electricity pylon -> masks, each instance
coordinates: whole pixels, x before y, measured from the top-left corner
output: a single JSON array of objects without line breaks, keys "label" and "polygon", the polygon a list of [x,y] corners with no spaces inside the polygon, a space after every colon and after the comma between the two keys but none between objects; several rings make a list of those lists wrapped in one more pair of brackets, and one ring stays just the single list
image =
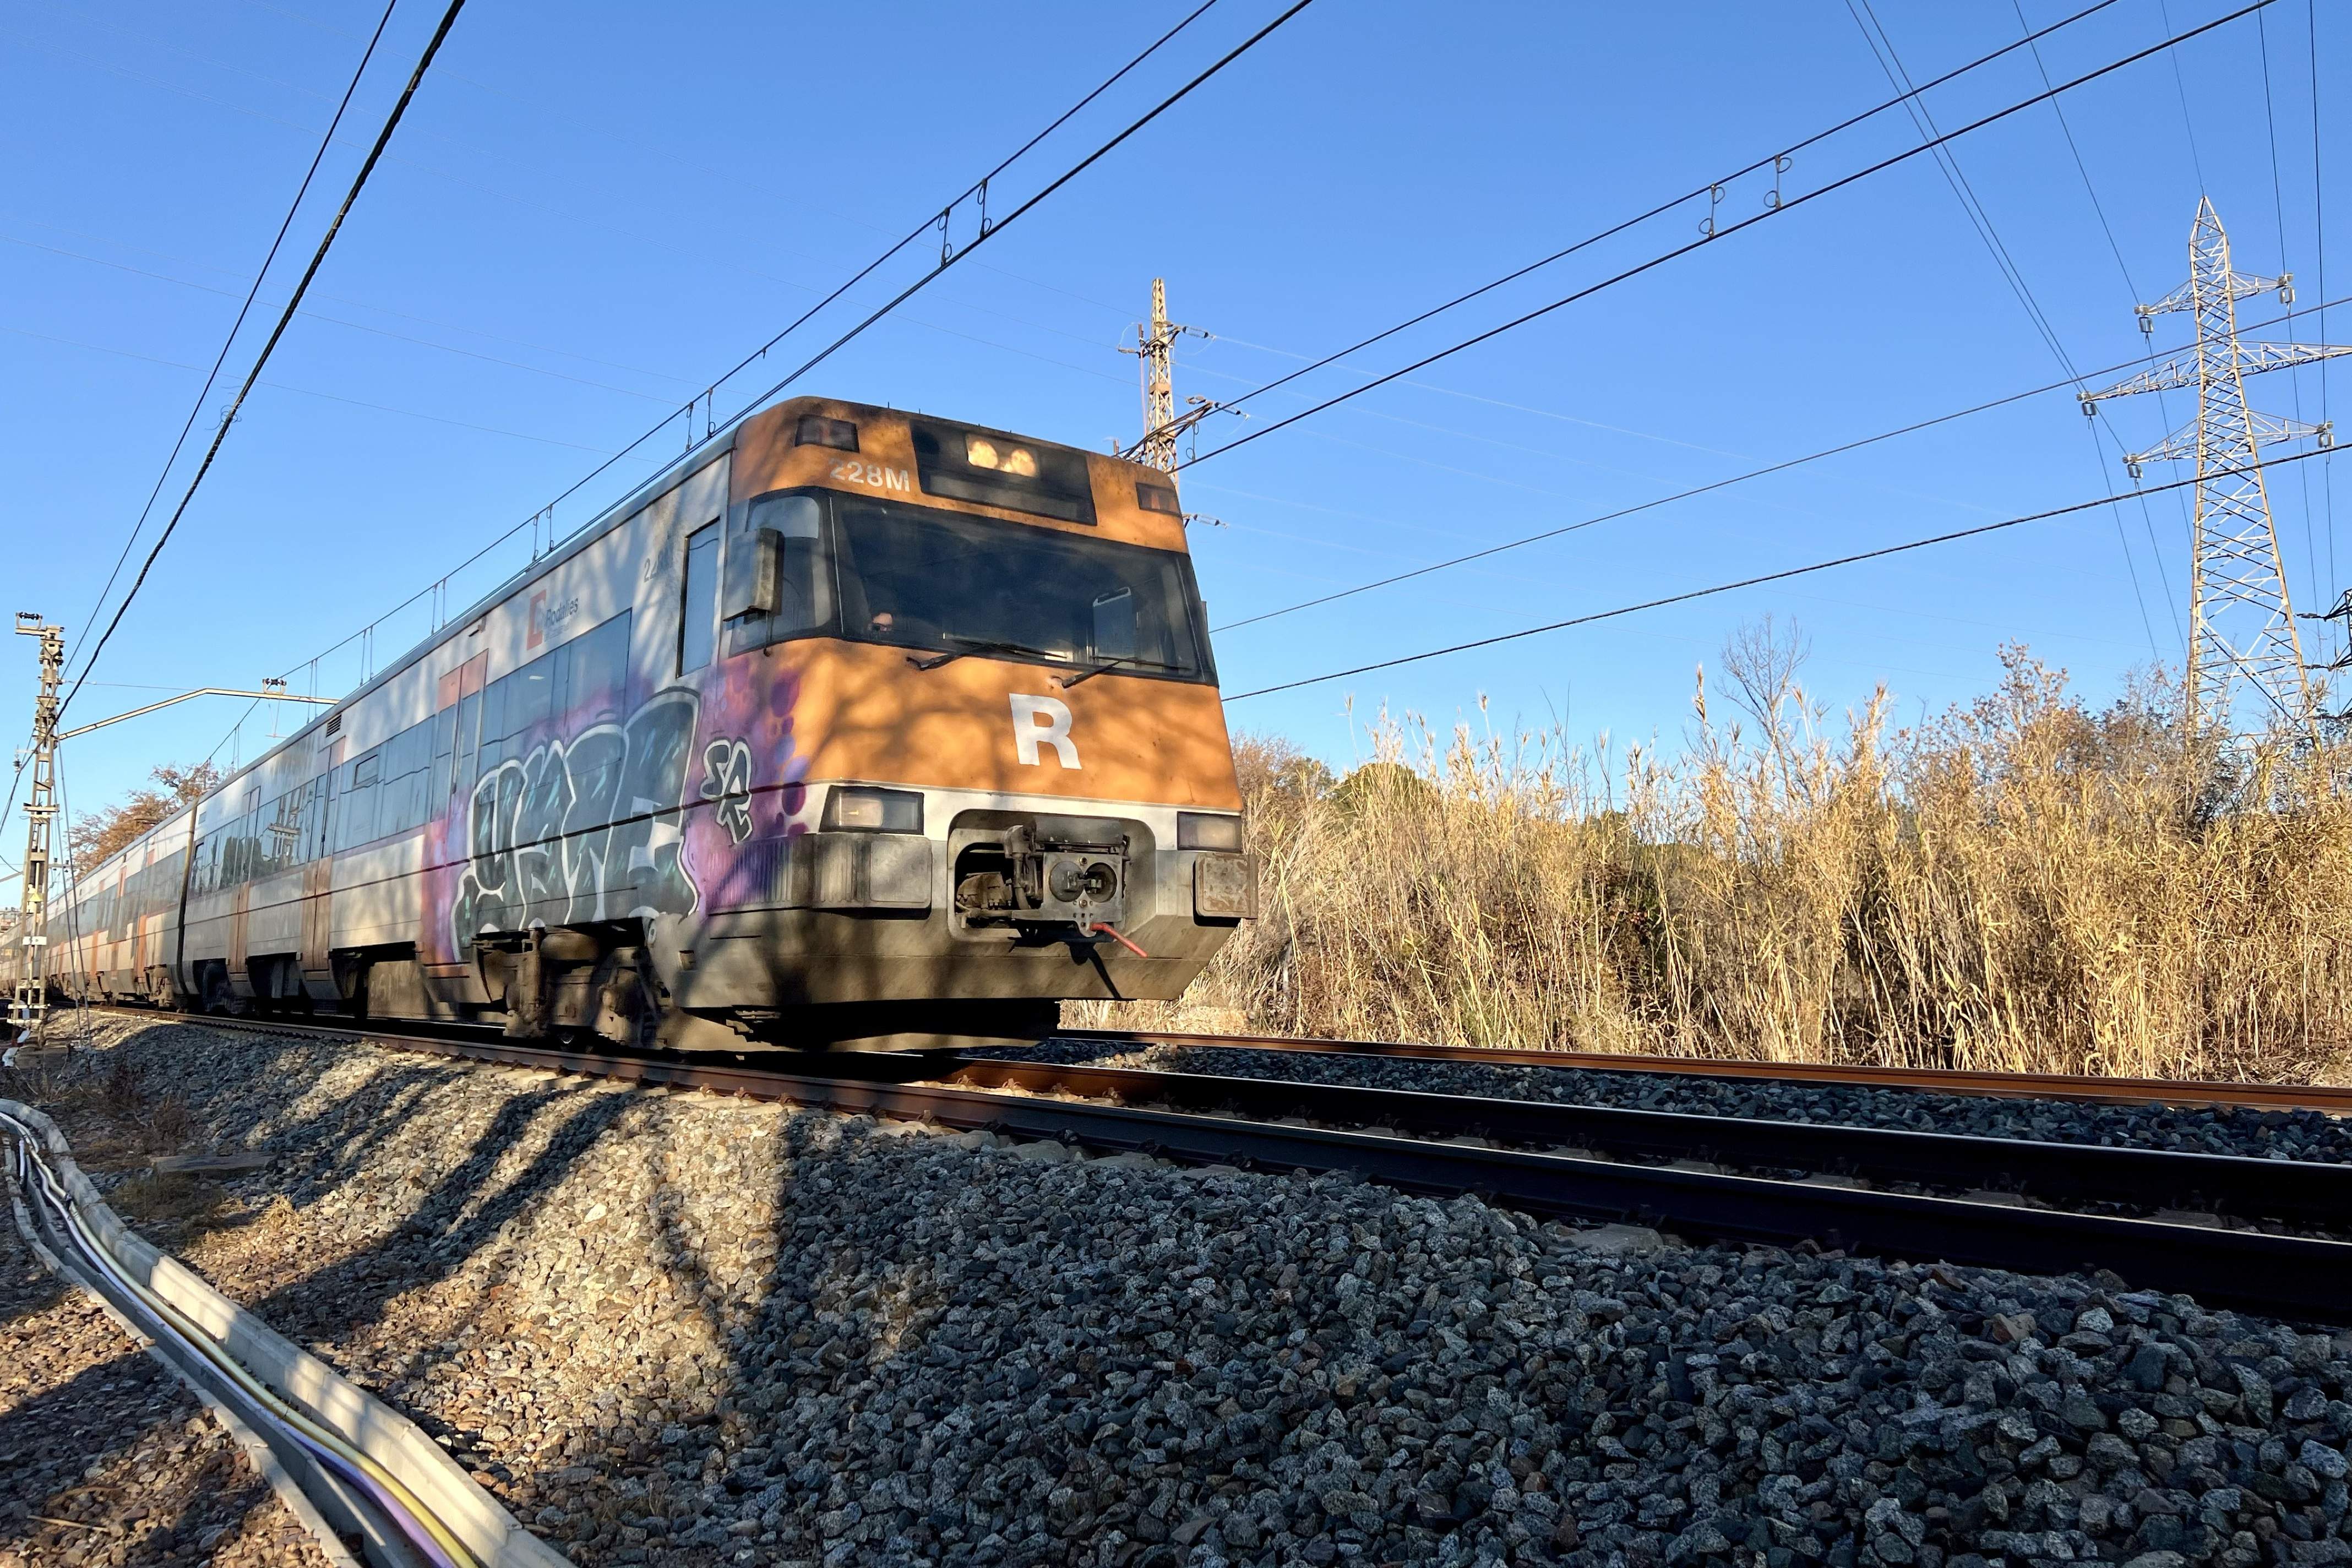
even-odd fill
[{"label": "electricity pylon", "polygon": [[1216,408],[1216,405],[1197,396],[1189,400],[1192,406],[1181,417],[1176,414],[1172,383],[1172,351],[1178,337],[1188,332],[1205,339],[1212,335],[1201,329],[1172,323],[1167,317],[1164,279],[1153,279],[1151,321],[1136,325],[1138,346],[1118,351],[1139,355],[1142,384],[1144,434],[1123,456],[1168,472],[1178,467],[1178,437]]},{"label": "electricity pylon", "polygon": [[2261,447],[2309,437],[2331,446],[2332,427],[2251,411],[2242,383],[2248,374],[2297,366],[2351,352],[2352,347],[2241,342],[2237,335],[2235,301],[2272,290],[2291,303],[2293,274],[2263,279],[2232,271],[2228,238],[2210,198],[2202,198],[2191,229],[2189,280],[2159,300],[2136,307],[2143,333],[2150,333],[2158,313],[2189,311],[2197,328],[2193,351],[2100,391],[2077,394],[2086,416],[2105,398],[2193,386],[2199,398],[2194,420],[2147,451],[2126,456],[2134,479],[2146,462],[2188,460],[2195,463],[2196,494],[2190,572],[2190,634],[2185,674],[2186,716],[2192,733],[2210,726],[2229,729],[2239,681],[2244,679],[2293,727],[2307,730],[2313,720],[2312,690],[2295,626],[2259,456]]},{"label": "electricity pylon", "polygon": [[26,805],[27,843],[22,868],[22,911],[15,938],[25,949],[25,961],[10,1001],[9,1022],[27,1040],[37,1034],[46,1016],[47,954],[47,907],[52,823],[57,811],[54,792],[58,691],[64,662],[63,628],[45,622],[37,613],[18,612],[14,631],[39,638],[40,671],[30,754],[26,761],[32,776]]}]

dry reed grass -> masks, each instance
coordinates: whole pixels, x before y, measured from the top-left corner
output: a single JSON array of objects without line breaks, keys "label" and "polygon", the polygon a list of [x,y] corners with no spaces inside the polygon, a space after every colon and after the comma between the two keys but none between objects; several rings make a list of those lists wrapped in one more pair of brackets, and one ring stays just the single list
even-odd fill
[{"label": "dry reed grass", "polygon": [[2242,751],[2186,743],[2176,691],[2149,676],[2109,709],[2092,710],[2022,649],[2008,649],[2000,691],[1911,731],[1889,726],[1884,690],[1834,728],[1796,682],[1803,645],[1765,626],[1726,648],[1732,721],[1701,687],[1683,752],[1577,750],[1552,734],[1502,736],[1376,721],[1370,761],[1339,780],[1282,742],[1245,738],[1237,748],[1263,878],[1260,910],[1177,1006],[1087,1005],[1070,1022],[1169,1028],[1201,1020],[1270,1032],[1786,1060],[2293,1080],[2345,1077],[2352,1031],[2352,804],[2327,784],[2344,756],[2284,743]]}]

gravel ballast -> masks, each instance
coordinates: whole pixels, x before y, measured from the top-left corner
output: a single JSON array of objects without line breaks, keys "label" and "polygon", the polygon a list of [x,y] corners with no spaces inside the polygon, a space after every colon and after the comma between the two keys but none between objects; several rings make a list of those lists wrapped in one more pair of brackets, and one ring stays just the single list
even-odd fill
[{"label": "gravel ballast", "polygon": [[1843,1125],[2338,1163],[2352,1163],[2352,1120],[2317,1111],[2100,1103],[1938,1093],[1923,1090],[1573,1068],[1527,1067],[1472,1062],[1065,1038],[1046,1042],[1033,1051],[991,1052],[1017,1059],[1257,1078],[1738,1118]]},{"label": "gravel ballast", "polygon": [[269,1150],[274,1163],[220,1189],[240,1223],[157,1236],[236,1298],[439,1434],[522,1519],[583,1564],[1564,1563],[1608,1568],[1709,1561],[1755,1568],[1888,1563],[1954,1568],[2097,1559],[2150,1568],[2352,1563],[2347,1529],[2352,1341],[2132,1291],[2113,1278],[2052,1279],[1775,1251],[1687,1247],[1625,1227],[1587,1232],[1343,1179],[1199,1172],[1030,1144],[180,1025],[107,1023],[89,1074],[128,1062],[146,1096],[184,1095],[201,1144]]}]

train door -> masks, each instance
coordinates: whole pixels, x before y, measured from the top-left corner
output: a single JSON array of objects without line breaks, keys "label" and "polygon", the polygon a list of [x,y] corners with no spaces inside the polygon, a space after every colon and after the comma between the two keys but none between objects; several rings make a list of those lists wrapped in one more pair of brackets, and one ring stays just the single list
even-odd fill
[{"label": "train door", "polygon": [[[253,891],[254,857],[250,848],[240,856],[240,872],[234,893],[230,923],[227,971],[232,995],[240,1000],[250,1000],[254,994],[248,972],[250,905]],[[246,790],[243,813],[233,829],[232,846],[239,846],[243,840],[258,838],[258,784]]]}]

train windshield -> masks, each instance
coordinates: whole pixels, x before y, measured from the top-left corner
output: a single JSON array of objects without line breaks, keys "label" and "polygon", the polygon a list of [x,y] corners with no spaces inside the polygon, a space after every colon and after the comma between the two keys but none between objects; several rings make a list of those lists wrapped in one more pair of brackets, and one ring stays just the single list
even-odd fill
[{"label": "train windshield", "polygon": [[936,652],[941,662],[966,655],[1192,680],[1213,679],[1189,561],[1181,553],[1025,525],[844,497],[836,500],[836,567],[843,632],[851,637]]}]

